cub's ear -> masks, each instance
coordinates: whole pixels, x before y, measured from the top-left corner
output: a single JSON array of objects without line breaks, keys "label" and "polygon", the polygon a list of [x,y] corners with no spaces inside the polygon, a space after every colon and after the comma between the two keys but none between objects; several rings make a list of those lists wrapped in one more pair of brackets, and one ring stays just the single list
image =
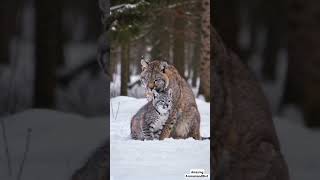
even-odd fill
[{"label": "cub's ear", "polygon": [[165,61],[161,61],[160,66],[161,71],[164,73],[165,73],[165,69],[168,67],[168,63]]},{"label": "cub's ear", "polygon": [[141,59],[142,70],[143,70],[148,67],[149,63],[150,62],[144,59]]},{"label": "cub's ear", "polygon": [[152,90],[153,95],[154,93],[154,97],[160,96],[159,95],[159,94],[156,90]]},{"label": "cub's ear", "polygon": [[170,96],[172,99],[172,95],[173,93],[171,87],[168,91],[169,98]]}]

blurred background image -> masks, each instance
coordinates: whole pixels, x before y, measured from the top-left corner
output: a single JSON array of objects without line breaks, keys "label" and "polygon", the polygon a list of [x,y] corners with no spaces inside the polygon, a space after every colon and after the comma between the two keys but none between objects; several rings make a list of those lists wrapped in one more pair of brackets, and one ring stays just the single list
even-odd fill
[{"label": "blurred background image", "polygon": [[290,175],[292,180],[314,180],[320,178],[318,171],[320,167],[320,159],[318,154],[320,147],[318,140],[320,137],[320,82],[319,45],[320,41],[319,30],[320,25],[318,17],[319,7],[319,1],[311,1],[291,0],[287,1],[281,0],[244,0],[240,1],[234,0],[214,1],[213,12],[213,21],[214,26],[223,39],[227,47],[234,51],[241,59],[245,63],[249,66],[259,80],[269,101],[274,117],[274,121],[280,141],[284,156],[287,161]]},{"label": "blurred background image", "polygon": [[102,31],[102,26],[98,1],[84,0],[2,0],[0,4],[0,132],[0,180],[21,179],[70,179],[73,173],[84,164],[91,153],[106,140],[107,118],[107,108],[108,86],[106,78],[97,62],[97,40]]},{"label": "blurred background image", "polygon": [[105,114],[105,106],[106,100],[100,97],[105,97],[106,90],[105,79],[96,61],[97,47],[97,39],[102,31],[102,27],[99,10],[98,1],[81,0],[77,1],[70,0],[64,1],[60,0],[56,1],[26,0],[27,1],[17,0],[4,0],[1,2],[0,65],[0,115],[22,111],[33,107],[54,109],[67,112],[73,112],[91,116]]}]

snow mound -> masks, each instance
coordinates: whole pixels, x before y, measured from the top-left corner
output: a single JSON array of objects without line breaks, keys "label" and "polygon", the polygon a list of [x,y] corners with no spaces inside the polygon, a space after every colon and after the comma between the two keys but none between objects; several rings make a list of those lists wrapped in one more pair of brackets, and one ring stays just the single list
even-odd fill
[{"label": "snow mound", "polygon": [[[141,107],[147,103],[147,99],[138,99],[130,97],[121,96],[110,99],[110,167],[111,179],[115,180],[154,179],[164,179],[171,180],[184,179],[185,174],[189,173],[190,169],[204,169],[206,174],[210,174],[210,140],[198,141],[191,138],[183,140],[177,140],[172,138],[161,141],[156,140],[152,141],[140,141],[130,139],[130,124],[131,118]],[[201,136],[206,137],[210,137],[210,104],[197,99],[197,104],[200,112],[201,120]],[[199,178],[202,179],[210,179],[208,178]]]},{"label": "snow mound", "polygon": [[[21,179],[26,180],[44,179],[47,180],[69,180],[73,172],[82,166],[89,156],[107,137],[106,129],[107,123],[106,117],[101,117],[92,119],[88,119],[84,117],[73,114],[69,114],[50,110],[33,109],[4,118],[8,140],[14,178],[11,179],[16,179],[25,149],[27,129],[32,128],[29,152],[25,164],[23,174]],[[3,137],[0,140],[0,180],[10,180],[8,176],[6,156],[5,157]],[[2,137],[2,129],[0,126],[0,131]]]},{"label": "snow mound", "polygon": [[285,110],[285,112],[282,116],[278,116],[274,118],[276,128],[281,144],[282,152],[287,162],[289,170],[290,178],[292,180],[315,180],[320,179],[320,175],[319,171],[320,167],[320,158],[319,154],[320,150],[320,146],[319,141],[320,137],[320,133],[319,129],[307,129],[303,123],[303,115],[296,107],[292,106],[288,106]]}]

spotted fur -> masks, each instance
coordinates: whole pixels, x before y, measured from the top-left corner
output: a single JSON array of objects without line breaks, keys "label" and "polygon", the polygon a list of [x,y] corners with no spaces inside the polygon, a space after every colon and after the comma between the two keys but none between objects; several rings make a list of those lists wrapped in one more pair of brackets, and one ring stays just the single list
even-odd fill
[{"label": "spotted fur", "polygon": [[169,116],[170,111],[172,107],[172,90],[170,89],[166,91],[161,93],[157,93],[154,89],[153,92],[153,100],[141,108],[133,117],[131,121],[131,136],[133,139],[144,140],[148,140],[159,139],[159,136],[163,127],[167,120]]},{"label": "spotted fur", "polygon": [[179,139],[180,138],[185,138],[192,137],[199,140],[201,139],[200,132],[200,115],[196,104],[194,95],[192,90],[189,84],[183,79],[174,66],[168,64],[167,62],[155,60],[150,62],[145,60],[141,60],[142,69],[141,76],[141,81],[147,92],[154,90],[160,93],[165,89],[168,88],[172,89],[173,101],[173,108],[166,123],[164,127],[166,130],[161,133],[160,139],[168,138],[170,137]]}]

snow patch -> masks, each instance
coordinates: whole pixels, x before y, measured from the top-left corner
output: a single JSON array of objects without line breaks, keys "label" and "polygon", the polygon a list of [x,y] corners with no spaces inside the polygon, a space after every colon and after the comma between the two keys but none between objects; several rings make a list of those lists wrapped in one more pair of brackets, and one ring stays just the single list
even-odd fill
[{"label": "snow patch", "polygon": [[[140,179],[165,179],[170,180],[183,179],[185,174],[189,172],[190,169],[205,169],[206,173],[210,174],[210,140],[198,141],[191,138],[183,140],[172,139],[172,138],[161,141],[156,140],[152,141],[142,141],[130,139],[130,124],[131,118],[141,107],[147,103],[146,98],[138,99],[130,97],[120,96],[111,99],[110,113],[110,169],[111,176],[113,180]],[[210,137],[210,103],[205,102],[197,99],[196,101],[201,115],[201,135],[205,137]]]},{"label": "snow patch", "polygon": [[[69,180],[75,170],[81,167],[85,162],[91,153],[106,140],[107,118],[103,117],[88,119],[78,115],[59,112],[55,111],[40,109],[34,109],[16,114],[3,119],[6,125],[6,129],[8,140],[14,178],[11,179],[16,179],[25,148],[26,137],[28,128],[32,128],[30,146],[22,177],[23,180],[33,180],[37,179],[54,180]],[[5,157],[3,137],[0,137],[0,180],[11,180],[8,176],[6,156]],[[1,132],[2,135],[2,127]]]}]

